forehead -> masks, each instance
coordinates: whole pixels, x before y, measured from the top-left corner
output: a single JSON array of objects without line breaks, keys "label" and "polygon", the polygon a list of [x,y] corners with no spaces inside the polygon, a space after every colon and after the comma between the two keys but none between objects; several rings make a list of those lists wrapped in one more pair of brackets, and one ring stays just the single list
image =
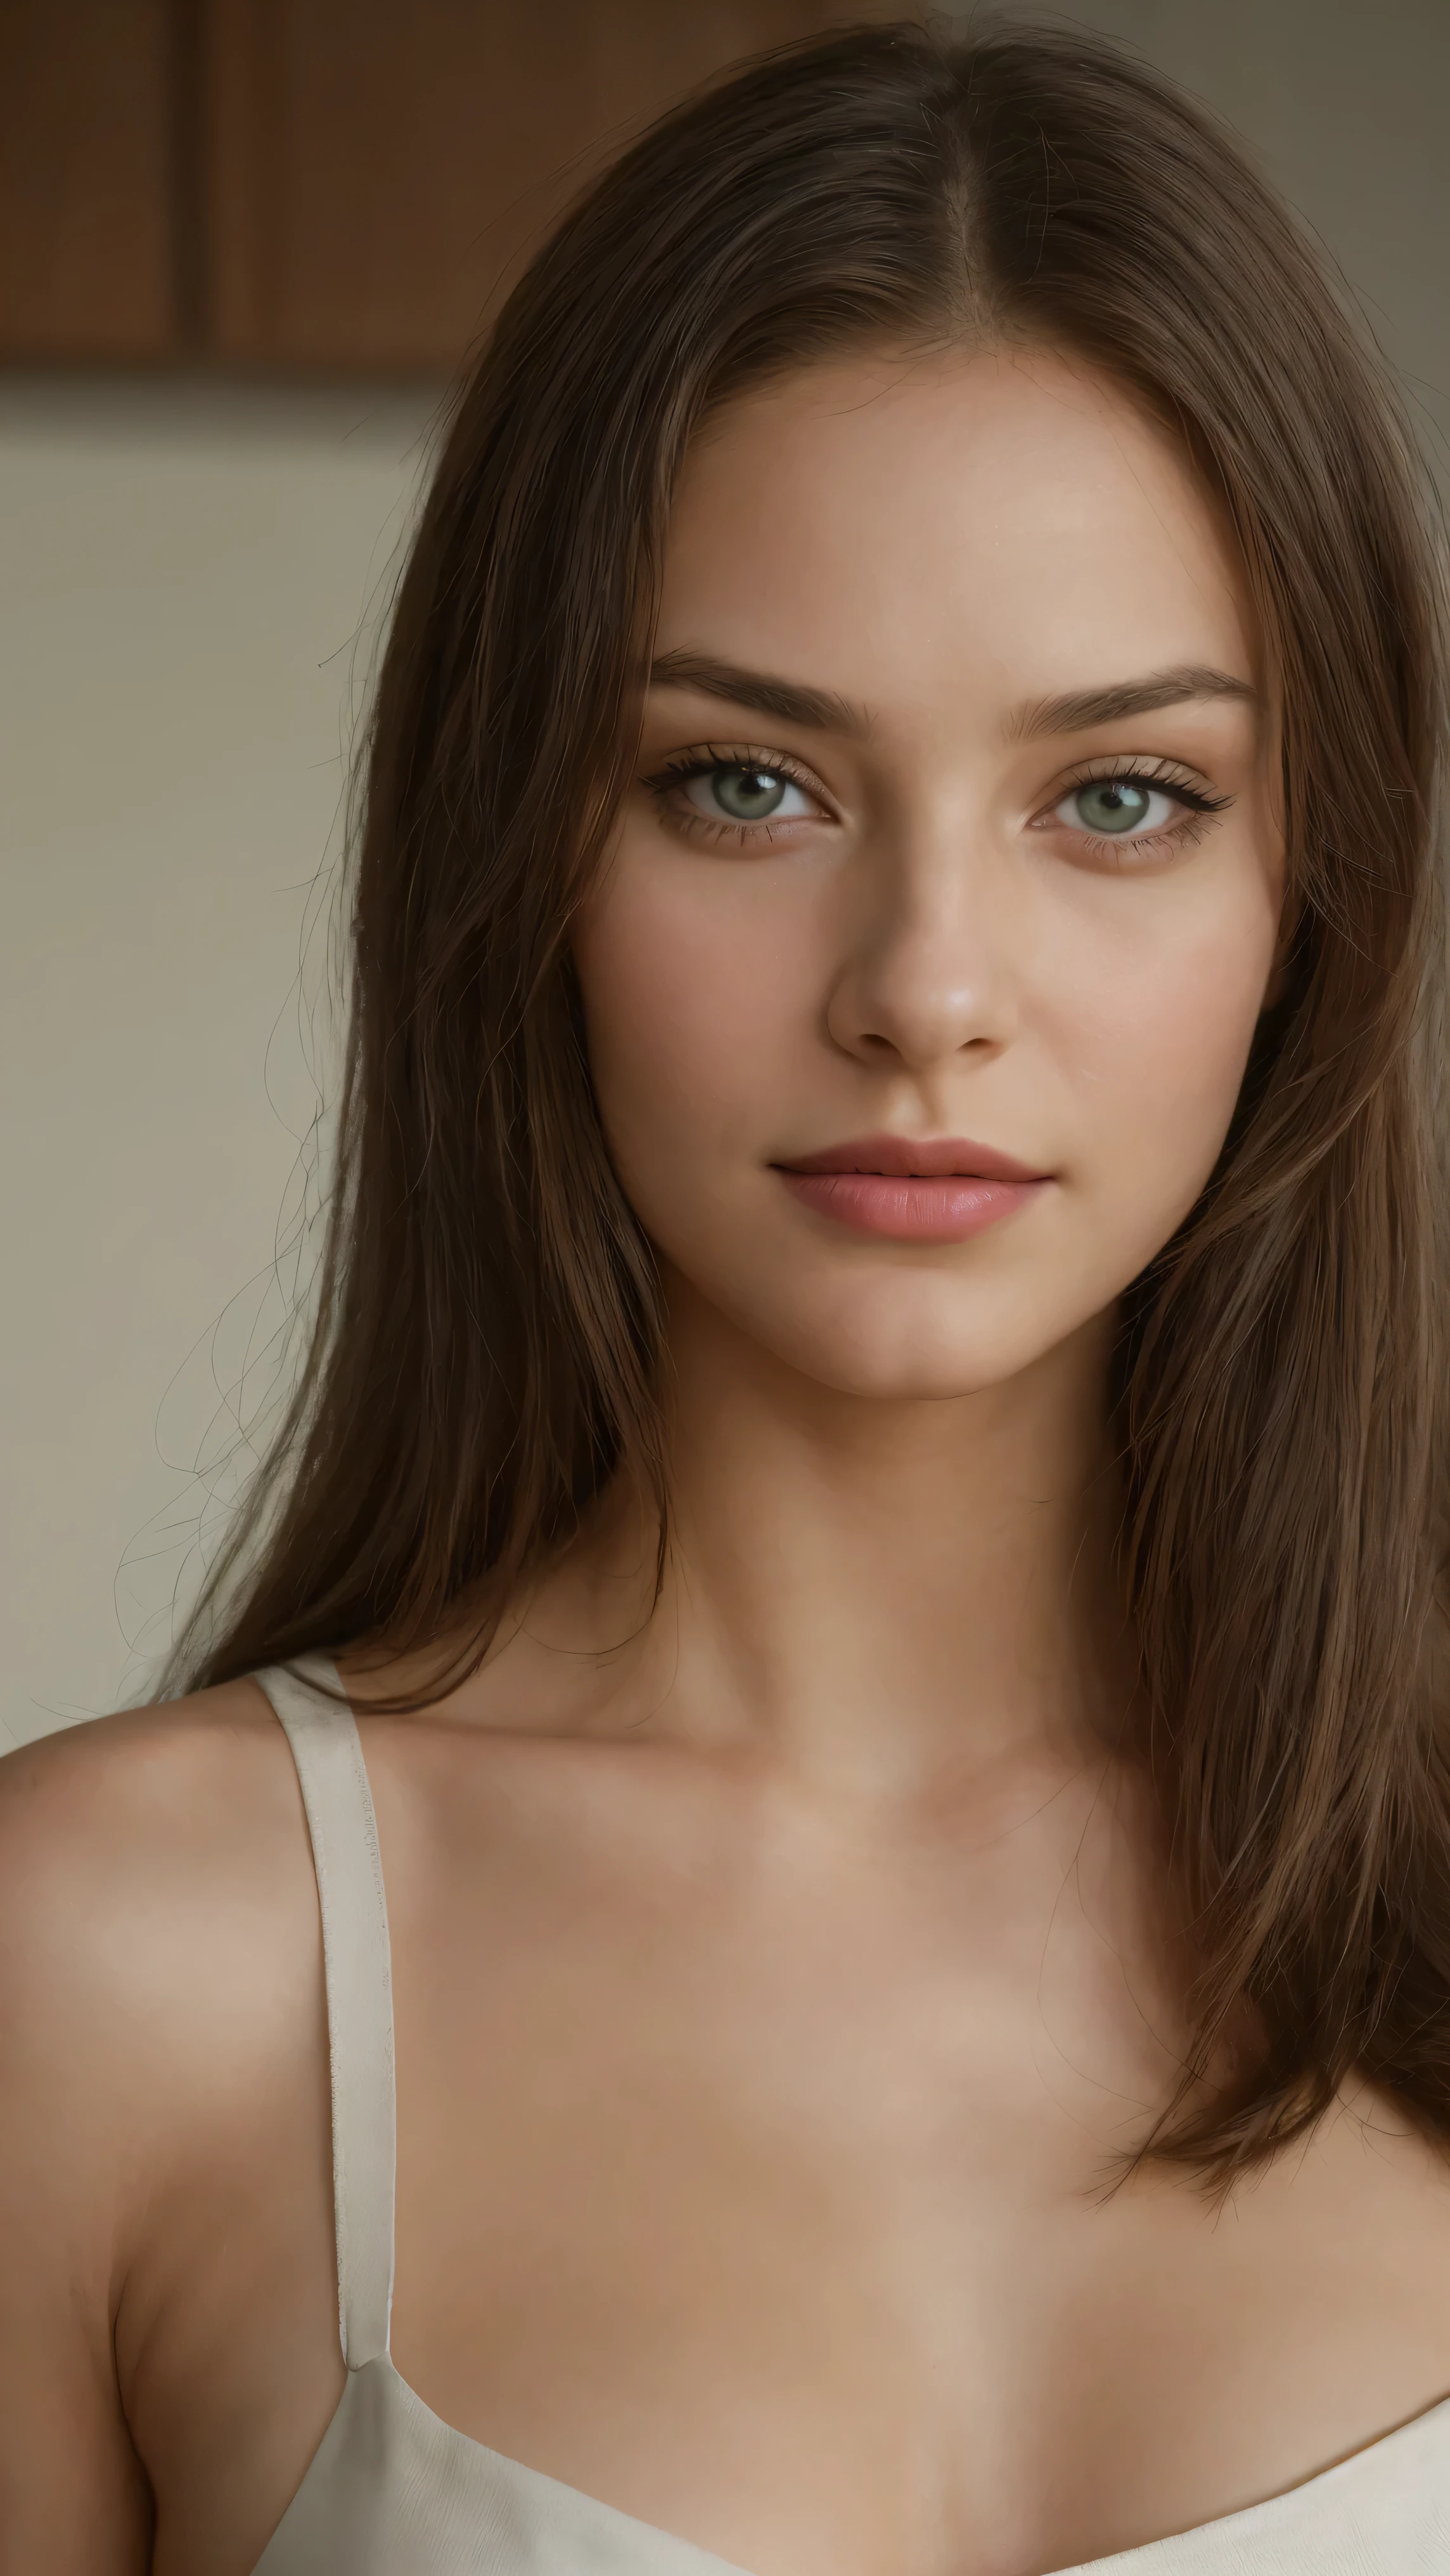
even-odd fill
[{"label": "forehead", "polygon": [[693,646],[830,687],[882,710],[970,684],[980,699],[1058,693],[1141,670],[1205,663],[1253,676],[1252,636],[1237,566],[1225,533],[1180,451],[1111,381],[1052,351],[991,350],[914,360],[869,353],[815,366],[724,408],[687,458],[672,514],[661,603],[660,647]]}]

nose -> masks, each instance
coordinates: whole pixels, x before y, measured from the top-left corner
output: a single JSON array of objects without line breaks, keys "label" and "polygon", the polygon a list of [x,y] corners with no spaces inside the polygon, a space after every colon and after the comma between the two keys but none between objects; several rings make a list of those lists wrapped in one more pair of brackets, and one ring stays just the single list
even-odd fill
[{"label": "nose", "polygon": [[914,837],[865,866],[856,891],[857,911],[827,1003],[827,1025],[833,1043],[859,1060],[920,1072],[964,1054],[987,1062],[1009,1045],[1018,1025],[1020,952],[1024,928],[1010,887],[989,852],[972,848],[969,825]]}]

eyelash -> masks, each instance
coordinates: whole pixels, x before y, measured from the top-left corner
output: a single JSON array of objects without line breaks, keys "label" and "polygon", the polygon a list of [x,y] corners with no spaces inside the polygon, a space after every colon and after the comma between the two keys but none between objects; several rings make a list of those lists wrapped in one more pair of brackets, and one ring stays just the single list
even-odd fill
[{"label": "eyelash", "polygon": [[[1206,824],[1229,807],[1233,800],[1201,788],[1172,761],[1144,761],[1127,756],[1119,760],[1088,761],[1059,782],[1051,804],[1035,819],[1040,829],[1052,821],[1055,808],[1076,791],[1106,781],[1159,789],[1176,797],[1185,809],[1183,818],[1169,828],[1128,839],[1112,839],[1082,831],[1082,840],[1092,853],[1122,866],[1127,853],[1152,853],[1196,839]],[[691,806],[672,801],[677,791],[698,778],[751,766],[786,780],[824,804],[826,800],[816,780],[788,756],[751,747],[706,747],[676,756],[641,782],[675,827],[691,837],[741,847],[775,840],[771,820],[753,824],[710,818]]]},{"label": "eyelash", "polygon": [[1053,822],[1056,807],[1077,791],[1098,783],[1130,784],[1171,794],[1186,809],[1180,821],[1156,832],[1112,839],[1083,830],[1083,842],[1095,857],[1105,858],[1122,868],[1133,854],[1153,854],[1196,841],[1208,823],[1227,810],[1234,800],[1198,785],[1170,760],[1143,761],[1126,755],[1122,759],[1086,762],[1059,783],[1050,803],[1037,819],[1040,828]]},{"label": "eyelash", "polygon": [[[676,829],[717,846],[721,841],[740,847],[772,842],[777,828],[770,819],[754,824],[711,818],[683,802],[672,802],[672,793],[698,778],[751,767],[787,781],[826,806],[825,794],[814,777],[788,756],[751,747],[722,749],[707,745],[695,752],[676,756],[641,782]],[[786,823],[805,819],[791,816]]]}]

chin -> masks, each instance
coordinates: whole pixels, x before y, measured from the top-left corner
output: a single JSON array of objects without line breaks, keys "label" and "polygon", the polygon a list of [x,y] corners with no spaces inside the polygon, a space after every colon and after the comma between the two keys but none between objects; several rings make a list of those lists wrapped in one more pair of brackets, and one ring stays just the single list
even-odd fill
[{"label": "chin", "polygon": [[806,1373],[819,1384],[845,1396],[885,1403],[948,1402],[967,1398],[1012,1381],[1030,1361],[1001,1353],[956,1349],[929,1352],[869,1351],[816,1352]]},{"label": "chin", "polygon": [[1075,1332],[1084,1319],[1080,1315],[1034,1319],[1020,1311],[1008,1314],[994,1311],[997,1300],[983,1301],[987,1311],[971,1313],[972,1301],[957,1290],[949,1296],[876,1295],[861,1307],[849,1300],[766,1318],[756,1314],[747,1325],[774,1355],[810,1381],[843,1395],[885,1402],[941,1402],[968,1397],[1005,1384],[1030,1369]]}]

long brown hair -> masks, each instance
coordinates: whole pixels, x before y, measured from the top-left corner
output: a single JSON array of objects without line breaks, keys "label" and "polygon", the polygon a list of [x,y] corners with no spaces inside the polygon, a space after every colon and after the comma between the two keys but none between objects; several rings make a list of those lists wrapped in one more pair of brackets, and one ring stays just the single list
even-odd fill
[{"label": "long brown hair", "polygon": [[352,1017],[337,1183],[311,1354],[263,1477],[178,1651],[171,1682],[208,1682],[367,1636],[416,1645],[470,1613],[475,1664],[503,1603],[565,1543],[609,1479],[631,1473],[669,1526],[655,1266],[601,1142],[570,959],[570,921],[602,848],[635,745],[639,682],[672,487],[686,442],[710,409],[761,378],[857,340],[1037,339],[1081,353],[1177,430],[1235,530],[1279,693],[1294,935],[1284,994],[1266,1017],[1220,1166],[1191,1217],[1125,1301],[1117,1395],[1127,1473],[1121,1565],[1142,1659],[1151,1751],[1205,1960],[1195,2075],[1246,1998],[1264,2047],[1232,2092],[1184,2091],[1155,2144],[1223,2178],[1316,2118],[1354,2067],[1390,2085],[1430,2132],[1450,2142],[1450,1801],[1434,1658],[1445,1492],[1443,1189],[1436,1156],[1442,945],[1433,839],[1444,687],[1436,587],[1408,444],[1373,362],[1286,212],[1212,124],[1135,62],[1080,34],[1002,31],[955,46],[903,25],[858,30],[764,59],[660,122],[575,207],[509,299],[460,398],[399,595],[375,701],[353,909]]}]

